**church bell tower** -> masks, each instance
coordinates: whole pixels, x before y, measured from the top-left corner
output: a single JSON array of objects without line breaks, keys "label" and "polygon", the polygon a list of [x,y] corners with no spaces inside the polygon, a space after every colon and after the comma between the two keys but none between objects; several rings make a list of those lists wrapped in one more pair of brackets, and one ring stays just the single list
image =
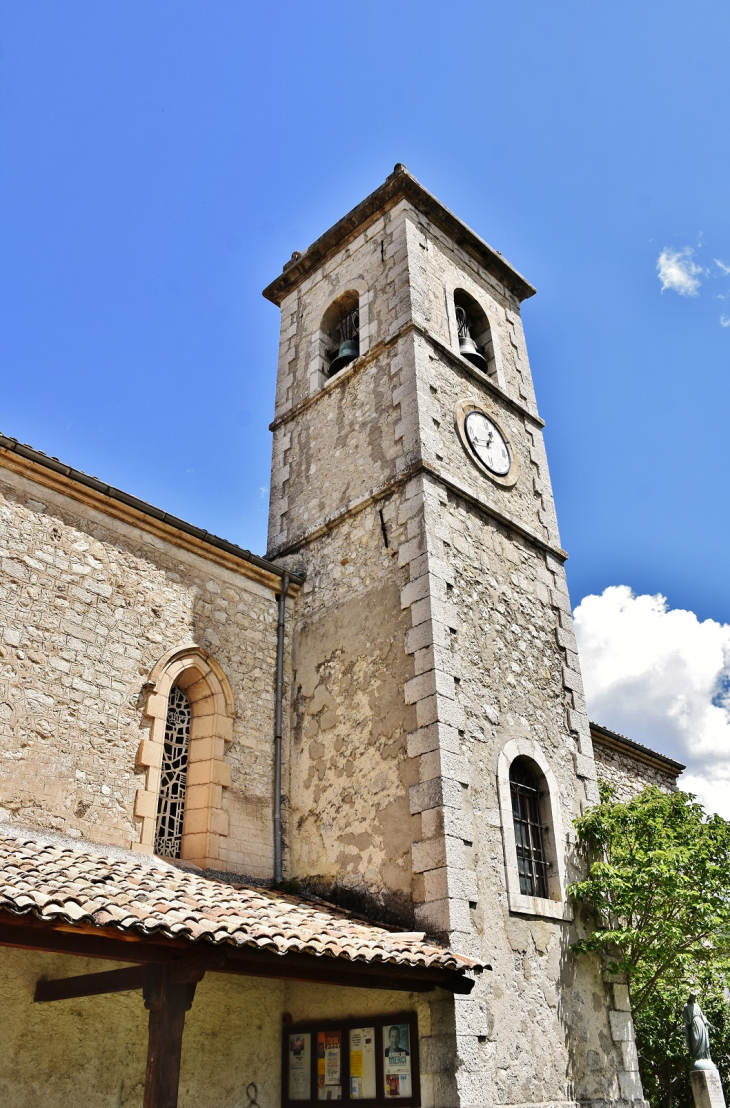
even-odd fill
[{"label": "church bell tower", "polygon": [[281,308],[281,335],[275,410],[268,557],[307,575],[291,617],[291,726],[285,753],[286,874],[327,898],[410,929],[418,928],[493,967],[479,978],[471,996],[432,1002],[434,1047],[457,1061],[442,1077],[436,1105],[640,1102],[642,1096],[625,985],[603,981],[598,963],[569,951],[581,928],[565,886],[580,873],[571,821],[597,799],[596,774],[548,468],[519,309],[535,290],[518,272],[398,165],[385,183],[306,250],[295,254],[263,295]]}]

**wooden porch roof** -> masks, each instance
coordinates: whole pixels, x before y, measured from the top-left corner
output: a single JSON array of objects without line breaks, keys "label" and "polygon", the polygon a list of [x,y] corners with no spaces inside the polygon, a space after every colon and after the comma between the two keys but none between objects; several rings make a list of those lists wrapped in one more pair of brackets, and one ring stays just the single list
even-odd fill
[{"label": "wooden porch roof", "polygon": [[230,883],[178,868],[174,863],[122,850],[61,842],[33,831],[0,838],[0,943],[138,962],[199,957],[221,972],[359,985],[367,987],[423,990],[439,985],[455,992],[470,992],[473,982],[465,971],[479,972],[486,967],[449,949],[428,944],[420,933],[393,932],[322,902],[266,888]]}]

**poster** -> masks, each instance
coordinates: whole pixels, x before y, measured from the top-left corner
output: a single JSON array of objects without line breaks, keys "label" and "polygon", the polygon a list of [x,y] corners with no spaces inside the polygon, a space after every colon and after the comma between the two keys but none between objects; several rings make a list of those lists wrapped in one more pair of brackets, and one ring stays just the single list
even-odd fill
[{"label": "poster", "polygon": [[406,1098],[411,1096],[411,1069],[410,1030],[408,1024],[393,1024],[383,1026],[384,1094],[386,1098]]},{"label": "poster", "polygon": [[341,1064],[342,1033],[338,1031],[317,1032],[317,1066],[318,1100],[342,1100]]},{"label": "poster", "polygon": [[376,1095],[375,1038],[375,1027],[351,1029],[350,1034],[350,1099],[375,1099]]},{"label": "poster", "polygon": [[307,1033],[289,1034],[289,1100],[309,1100],[311,1096],[311,1034]]}]

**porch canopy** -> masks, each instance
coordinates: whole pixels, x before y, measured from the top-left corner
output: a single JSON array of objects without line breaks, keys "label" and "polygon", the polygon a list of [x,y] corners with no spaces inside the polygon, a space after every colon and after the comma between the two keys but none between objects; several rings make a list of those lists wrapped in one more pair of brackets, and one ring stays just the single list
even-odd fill
[{"label": "porch canopy", "polygon": [[31,831],[0,835],[0,945],[132,963],[131,967],[38,983],[35,998],[38,1003],[141,988],[151,1017],[144,1108],[174,1108],[177,1102],[180,1056],[185,1013],[192,1004],[196,985],[206,971],[379,989],[425,992],[438,987],[457,993],[470,993],[474,980],[466,974],[488,968],[446,948],[425,943],[423,934],[391,931],[318,899],[208,877],[163,859]]}]

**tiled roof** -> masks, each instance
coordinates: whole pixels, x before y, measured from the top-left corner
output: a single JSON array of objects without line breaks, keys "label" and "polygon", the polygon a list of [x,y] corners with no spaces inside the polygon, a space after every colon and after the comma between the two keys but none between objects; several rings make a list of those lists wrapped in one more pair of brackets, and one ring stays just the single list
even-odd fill
[{"label": "tiled roof", "polygon": [[447,949],[426,944],[418,932],[412,937],[363,921],[324,903],[260,887],[232,884],[183,870],[162,859],[121,851],[61,842],[32,833],[16,835],[0,837],[0,908],[16,914],[31,913],[43,921],[111,928],[145,937],[153,935],[254,948],[284,955],[290,953],[337,957],[352,961],[454,970],[481,968],[480,964]]}]

